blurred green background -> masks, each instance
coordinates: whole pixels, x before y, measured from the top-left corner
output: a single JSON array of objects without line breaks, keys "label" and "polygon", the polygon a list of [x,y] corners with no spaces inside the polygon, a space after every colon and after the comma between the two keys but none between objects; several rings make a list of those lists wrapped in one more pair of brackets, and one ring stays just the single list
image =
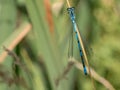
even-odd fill
[{"label": "blurred green background", "polygon": [[[0,0],[0,90],[93,90],[91,79],[87,76],[85,76],[82,70],[79,70],[73,67],[69,70],[65,76],[66,78],[61,79],[58,86],[56,86],[57,80],[65,70],[68,64],[68,53],[72,53],[69,49],[71,45],[70,46],[70,41],[73,40],[73,53],[73,57],[80,62],[81,62],[78,49],[77,44],[75,37],[71,38],[72,36],[72,32],[73,28],[67,10],[67,5],[65,0]],[[90,66],[95,70],[97,74],[106,79],[114,88],[108,89],[98,80],[94,79],[96,90],[120,90],[120,69],[119,71],[120,65],[120,25],[120,0],[69,0],[71,5],[71,6],[75,7],[76,22],[77,22],[79,28],[83,38],[85,46],[89,49],[89,56],[88,54]],[[12,42],[17,39],[18,43],[13,47],[11,52],[15,54],[19,59],[18,63],[14,56],[15,55],[9,55],[4,59],[1,58],[4,52],[3,45],[7,48],[11,46]],[[25,31],[27,29],[23,29],[29,24],[33,26],[28,33],[24,36],[22,40],[18,40],[17,38],[20,37],[20,33]]]}]

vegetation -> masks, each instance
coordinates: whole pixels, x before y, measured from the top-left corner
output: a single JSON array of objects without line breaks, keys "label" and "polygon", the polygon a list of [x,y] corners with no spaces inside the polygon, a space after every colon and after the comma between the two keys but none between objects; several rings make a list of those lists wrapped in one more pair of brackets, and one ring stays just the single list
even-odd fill
[{"label": "vegetation", "polygon": [[[65,0],[0,0],[0,90],[93,90],[93,83],[89,75],[84,75],[78,49],[77,42],[75,38],[75,33],[72,37],[72,32],[73,28],[67,10],[67,4]],[[96,90],[120,90],[120,78],[119,80],[120,73],[119,69],[120,61],[119,63],[120,53],[120,44],[119,40],[120,36],[120,28],[119,23],[120,13],[120,0],[69,0],[71,5],[76,8],[75,9],[76,20],[84,41],[85,46],[89,49],[86,49],[88,55],[88,59],[90,64],[92,76],[94,81],[94,85]],[[68,57],[73,54],[73,57]]]}]

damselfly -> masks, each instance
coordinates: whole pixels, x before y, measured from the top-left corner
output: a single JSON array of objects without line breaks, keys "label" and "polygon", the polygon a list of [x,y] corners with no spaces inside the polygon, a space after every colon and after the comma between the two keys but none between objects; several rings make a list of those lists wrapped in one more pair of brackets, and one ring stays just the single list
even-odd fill
[{"label": "damselfly", "polygon": [[68,0],[66,0],[68,5],[68,6],[67,10],[70,16],[74,30],[75,34],[76,34],[76,38],[78,43],[78,47],[79,49],[82,62],[83,66],[84,74],[87,75],[87,70],[85,64],[87,65],[89,73],[90,76],[93,84],[93,89],[96,90],[95,85],[94,87],[94,83],[91,73],[90,68],[87,57],[85,49],[83,43],[80,32],[79,33],[78,27],[75,20],[74,8],[70,6],[70,4]]},{"label": "damselfly", "polygon": [[74,8],[72,7],[68,8],[67,9],[67,10],[70,16],[72,23],[74,31],[75,32],[77,41],[80,54],[81,59],[82,61],[84,72],[85,75],[87,75],[87,70],[85,64],[83,51],[81,47],[81,44],[78,37],[77,28],[78,30],[77,25],[75,19]]},{"label": "damselfly", "polygon": [[88,70],[90,74],[90,70],[88,61],[86,53],[83,42],[81,36],[80,32],[79,31],[78,27],[76,23],[74,10],[75,10],[72,6],[71,8],[69,1],[67,0],[68,7],[67,10],[70,16],[70,17],[73,27],[76,37],[77,41],[80,54],[80,56],[82,61],[84,73],[86,76],[87,74],[86,64],[88,66]]}]

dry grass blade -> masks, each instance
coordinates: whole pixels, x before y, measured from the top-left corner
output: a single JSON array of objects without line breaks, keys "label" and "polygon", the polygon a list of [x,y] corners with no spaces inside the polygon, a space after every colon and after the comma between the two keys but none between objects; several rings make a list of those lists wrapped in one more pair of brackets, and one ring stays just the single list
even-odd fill
[{"label": "dry grass blade", "polygon": [[14,33],[13,31],[13,34],[2,44],[0,50],[1,48],[0,52],[1,50],[0,55],[0,63],[2,63],[7,55],[7,53],[8,52],[4,51],[3,46],[4,46],[10,50],[13,50],[18,43],[26,36],[31,29],[32,26],[30,26],[32,25],[27,22],[24,22],[17,31],[16,29]]},{"label": "dry grass blade", "polygon": [[[115,90],[115,89],[109,81],[108,81],[104,78],[97,74],[94,70],[90,68],[92,75],[93,78],[97,81],[104,85],[108,90]],[[82,64],[78,62],[78,61],[73,58],[70,58],[69,62],[74,62],[76,67],[77,69],[78,67],[78,69],[83,71],[83,69]]]},{"label": "dry grass blade", "polygon": [[72,62],[68,62],[67,66],[61,75],[57,78],[55,82],[56,86],[58,86],[61,80],[66,79],[66,75],[70,72],[71,68],[73,67],[75,63],[71,61]]}]

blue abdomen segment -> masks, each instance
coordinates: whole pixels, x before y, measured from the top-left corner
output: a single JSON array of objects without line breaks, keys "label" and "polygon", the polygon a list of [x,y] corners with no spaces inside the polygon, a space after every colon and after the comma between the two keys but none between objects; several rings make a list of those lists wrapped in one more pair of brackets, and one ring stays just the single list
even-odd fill
[{"label": "blue abdomen segment", "polygon": [[78,50],[80,50],[80,54],[83,66],[84,74],[87,75],[87,71],[84,60],[83,55],[83,53],[81,49]]},{"label": "blue abdomen segment", "polygon": [[84,69],[84,74],[87,75],[87,70],[85,66]]}]

